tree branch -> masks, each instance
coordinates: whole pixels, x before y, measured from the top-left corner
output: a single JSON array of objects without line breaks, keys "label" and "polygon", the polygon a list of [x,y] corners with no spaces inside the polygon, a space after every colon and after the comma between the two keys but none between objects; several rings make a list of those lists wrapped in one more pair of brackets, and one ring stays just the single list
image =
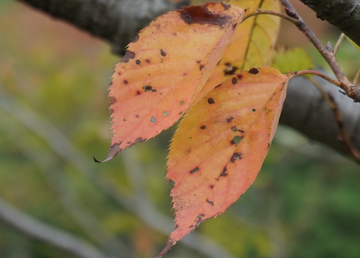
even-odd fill
[{"label": "tree branch", "polygon": [[177,4],[170,1],[162,0],[94,0],[86,0],[19,0],[50,15],[68,22],[73,25],[105,40],[109,41],[112,46],[114,54],[122,54],[126,45],[134,38],[138,31],[148,24],[152,20],[159,15],[183,5],[189,4],[189,0],[184,0]]},{"label": "tree branch", "polygon": [[[174,4],[170,4],[164,0],[94,0],[90,3],[84,0],[50,0],[46,1],[40,0],[20,0],[48,13],[48,14],[65,20],[76,26],[84,29],[91,33],[109,41],[113,46],[114,53],[120,54],[127,43],[131,41],[135,35],[137,30],[145,25],[159,14],[176,7]],[[328,146],[341,153],[346,153],[344,148],[337,138],[338,134],[338,129],[336,125],[336,121],[330,109],[317,90],[308,80],[299,77],[292,80],[289,85],[288,95],[284,105],[284,109],[280,121],[281,123],[294,128],[304,134],[311,139],[318,141]],[[354,147],[359,150],[360,146],[360,105],[352,103],[349,99],[338,93],[338,89],[329,83],[321,81],[326,91],[330,91],[334,96],[343,116],[344,123]],[[351,31],[343,30],[349,37],[353,34],[360,37],[360,25],[358,26],[352,26]],[[326,3],[331,1],[301,0],[309,4],[315,1],[319,6],[321,2]],[[326,13],[330,16],[337,16],[337,8],[331,9],[327,8],[328,12],[332,11],[335,14]],[[101,11],[93,11],[100,5]],[[189,0],[185,0],[180,2],[185,5]],[[355,3],[355,0],[341,1]],[[57,8],[63,9],[62,12],[55,10]],[[123,15],[120,20],[119,13]],[[341,2],[339,1],[333,1],[330,3]],[[357,25],[360,21],[354,21]],[[102,33],[103,30],[108,33]],[[355,12],[351,15],[354,17]],[[329,16],[321,16],[324,18]]]},{"label": "tree branch", "polygon": [[314,11],[316,12],[317,17],[330,23],[336,27],[354,41],[358,45],[360,45],[360,2],[357,0],[300,0],[302,2]]},{"label": "tree branch", "polygon": [[0,220],[10,225],[16,229],[24,233],[41,241],[43,241],[65,251],[83,258],[109,258],[85,242],[74,235],[65,232],[52,226],[48,225],[33,218],[25,214],[13,207],[8,204],[0,198]]}]

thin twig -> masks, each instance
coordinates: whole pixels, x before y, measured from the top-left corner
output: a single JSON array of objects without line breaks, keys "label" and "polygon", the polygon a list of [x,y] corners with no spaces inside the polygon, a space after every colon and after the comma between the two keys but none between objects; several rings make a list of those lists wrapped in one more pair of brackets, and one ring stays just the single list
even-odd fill
[{"label": "thin twig", "polygon": [[355,85],[359,84],[358,83],[358,82],[360,75],[360,70],[358,70],[358,71],[354,78],[353,83]]},{"label": "thin twig", "polygon": [[360,89],[352,84],[346,77],[341,70],[339,65],[336,60],[334,52],[331,51],[325,48],[315,35],[304,22],[297,12],[292,6],[288,0],[280,0],[284,7],[285,5],[285,10],[288,15],[292,17],[297,17],[299,22],[295,24],[301,32],[303,32],[305,35],[316,48],[323,57],[327,62],[334,73],[336,77],[341,84],[341,88],[345,91],[348,96],[353,99],[357,102],[360,102]]},{"label": "thin twig", "polygon": [[339,38],[335,46],[334,51],[333,50],[335,57],[337,53],[339,48],[340,48],[340,47],[342,43],[344,38],[345,38],[345,34],[343,33],[342,33]]},{"label": "thin twig", "polygon": [[25,214],[14,207],[10,205],[0,197],[0,220],[20,231],[32,237],[52,245],[67,252],[83,258],[109,258],[98,250],[91,246],[87,243],[76,236],[49,225],[48,225]]},{"label": "thin twig", "polygon": [[360,164],[360,153],[355,150],[351,143],[343,122],[342,116],[337,105],[333,96],[331,93],[327,93],[328,100],[333,104],[329,106],[332,110],[336,119],[337,123],[340,133],[339,139],[345,146],[352,157]]}]

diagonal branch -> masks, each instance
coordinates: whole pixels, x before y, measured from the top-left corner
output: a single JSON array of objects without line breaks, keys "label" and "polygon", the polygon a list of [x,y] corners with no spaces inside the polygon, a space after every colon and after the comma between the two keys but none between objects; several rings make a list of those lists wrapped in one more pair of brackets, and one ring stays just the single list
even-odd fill
[{"label": "diagonal branch", "polygon": [[10,205],[0,198],[0,220],[10,225],[16,229],[21,231],[32,237],[45,242],[54,246],[67,252],[83,258],[109,258],[76,236],[72,234],[63,231],[59,229],[39,221],[23,213],[14,207],[10,206]]}]

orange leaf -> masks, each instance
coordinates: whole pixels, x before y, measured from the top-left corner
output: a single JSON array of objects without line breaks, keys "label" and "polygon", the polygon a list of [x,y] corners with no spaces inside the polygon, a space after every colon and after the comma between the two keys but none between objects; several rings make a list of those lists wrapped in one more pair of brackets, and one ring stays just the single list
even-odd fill
[{"label": "orange leaf", "polygon": [[181,10],[170,12],[159,17],[137,35],[134,41],[129,45],[126,53],[122,60],[117,64],[110,88],[112,127],[113,137],[109,155],[104,161],[110,160],[122,150],[138,142],[144,141],[155,136],[175,123],[187,109],[194,95],[199,92],[209,77],[211,71],[221,57],[224,50],[234,35],[236,26],[242,19],[244,11],[238,7],[220,3],[209,3],[204,5],[186,7]]},{"label": "orange leaf", "polygon": [[168,241],[167,247],[162,251],[161,256],[173,245],[201,223],[206,220],[222,213],[245,192],[255,179],[267,153],[275,132],[285,97],[288,77],[269,67],[255,68],[235,74],[209,93],[186,114],[173,139],[170,149],[168,160],[168,178],[175,183],[171,192],[176,218],[176,225]]},{"label": "orange leaf", "polygon": [[[266,66],[270,64],[272,57],[280,25],[280,18],[272,15],[257,15],[257,16],[247,19],[238,26],[235,34],[224,53],[221,61],[217,64],[212,72],[208,81],[199,94],[193,100],[192,104],[194,104],[198,101],[208,92],[225,79],[239,71],[245,69],[249,69],[253,67]],[[280,11],[280,2],[277,0],[228,0],[227,3],[238,6],[244,9],[247,9],[246,14],[247,15],[257,9]]]}]

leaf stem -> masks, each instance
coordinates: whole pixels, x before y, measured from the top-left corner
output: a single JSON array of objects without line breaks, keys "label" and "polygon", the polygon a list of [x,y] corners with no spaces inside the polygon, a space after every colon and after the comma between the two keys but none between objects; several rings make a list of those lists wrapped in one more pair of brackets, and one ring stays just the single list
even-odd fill
[{"label": "leaf stem", "polygon": [[244,19],[245,20],[253,16],[262,14],[273,15],[277,16],[289,21],[295,25],[309,40],[313,44],[329,65],[339,82],[331,79],[334,84],[342,88],[350,98],[354,99],[355,102],[360,102],[360,88],[352,84],[343,73],[336,59],[333,51],[331,48],[327,49],[319,40],[315,35],[304,22],[292,6],[288,0],[281,0],[281,3],[285,6],[285,10],[286,14],[280,12],[265,10],[258,9],[251,13],[247,15]]},{"label": "leaf stem", "polygon": [[291,74],[290,77],[291,79],[301,75],[305,75],[309,74],[318,76],[337,86],[340,87],[342,86],[341,82],[338,81],[333,79],[326,75],[318,71],[314,70],[300,70],[302,71],[298,71]]}]

